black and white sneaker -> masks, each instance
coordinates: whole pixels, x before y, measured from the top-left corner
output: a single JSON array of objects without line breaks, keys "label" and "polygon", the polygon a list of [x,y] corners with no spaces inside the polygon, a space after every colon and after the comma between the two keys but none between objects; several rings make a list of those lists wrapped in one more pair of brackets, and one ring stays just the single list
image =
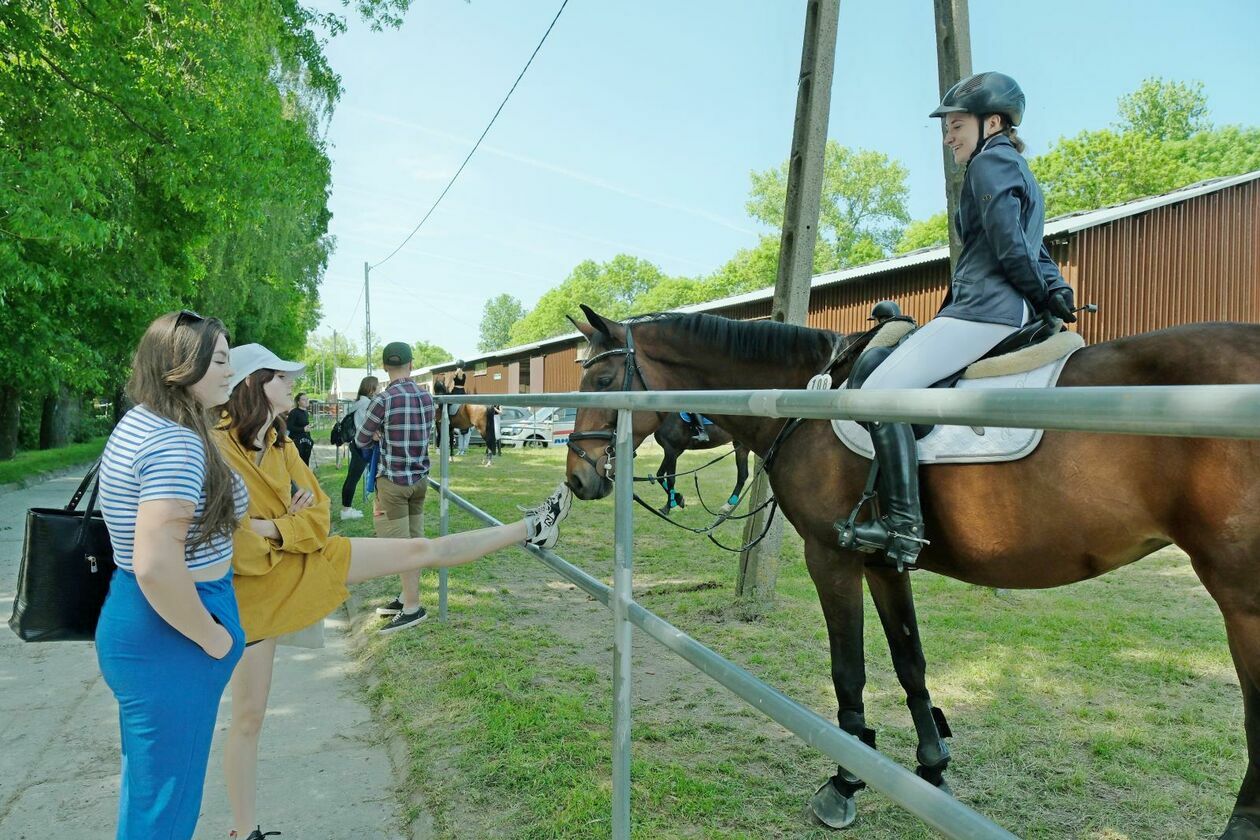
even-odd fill
[{"label": "black and white sneaker", "polygon": [[389,603],[375,609],[378,616],[394,616],[402,612],[404,606],[400,596]]},{"label": "black and white sneaker", "polygon": [[559,523],[568,516],[572,503],[572,495],[570,490],[563,482],[549,497],[536,507],[524,509],[529,535],[525,543],[541,548],[550,549],[557,543],[559,535]]},{"label": "black and white sneaker", "polygon": [[415,613],[401,611],[386,624],[378,630],[379,634],[386,635],[416,626],[428,618],[428,614],[424,607],[420,606]]}]

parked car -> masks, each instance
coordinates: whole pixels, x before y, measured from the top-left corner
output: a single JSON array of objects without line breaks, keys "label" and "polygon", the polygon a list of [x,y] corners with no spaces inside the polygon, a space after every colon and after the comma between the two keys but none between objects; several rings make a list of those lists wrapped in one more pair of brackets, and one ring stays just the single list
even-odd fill
[{"label": "parked car", "polygon": [[544,408],[525,419],[509,424],[501,424],[501,444],[522,447],[565,445],[574,429],[577,408]]}]

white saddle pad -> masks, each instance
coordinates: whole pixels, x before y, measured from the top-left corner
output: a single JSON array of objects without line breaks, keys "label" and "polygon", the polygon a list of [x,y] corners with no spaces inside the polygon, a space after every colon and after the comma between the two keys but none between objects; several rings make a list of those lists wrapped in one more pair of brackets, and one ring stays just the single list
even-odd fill
[{"label": "white saddle pad", "polygon": [[[1041,440],[1044,430],[997,427],[975,427],[938,425],[917,444],[920,464],[945,463],[981,463],[1018,460],[1032,453]],[[1041,388],[1054,387],[1070,354],[1030,371],[1013,374],[975,379],[962,379],[956,384],[956,389]],[[868,459],[873,459],[874,453],[869,433],[858,422],[837,419],[831,422],[838,438],[852,451]]]}]

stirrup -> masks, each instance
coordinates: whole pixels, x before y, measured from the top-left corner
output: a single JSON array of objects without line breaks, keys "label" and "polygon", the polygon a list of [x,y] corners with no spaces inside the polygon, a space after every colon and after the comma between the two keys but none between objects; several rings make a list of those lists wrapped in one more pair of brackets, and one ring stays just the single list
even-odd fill
[{"label": "stirrup", "polygon": [[[894,567],[899,573],[918,569],[917,559],[918,551],[914,551],[916,560],[906,561],[898,550],[894,555],[890,553],[896,543],[902,543],[898,548],[903,548],[906,542],[918,544],[919,548],[930,544],[929,540],[909,534],[904,534],[889,528],[886,519],[882,517],[861,523],[854,522],[856,511],[848,520],[837,521],[833,527],[839,532],[839,543],[842,548],[873,556],[864,561],[866,565]],[[858,529],[859,525],[876,525],[882,533],[882,539],[876,538],[864,537]],[[881,554],[883,559],[875,559]]]}]

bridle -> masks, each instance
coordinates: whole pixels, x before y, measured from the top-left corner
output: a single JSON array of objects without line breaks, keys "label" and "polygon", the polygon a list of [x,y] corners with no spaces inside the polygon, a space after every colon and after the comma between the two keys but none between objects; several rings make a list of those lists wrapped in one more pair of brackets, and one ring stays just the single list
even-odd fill
[{"label": "bridle", "polygon": [[[603,471],[609,479],[613,479],[615,464],[615,445],[616,423],[609,429],[586,432],[575,432],[569,435],[568,449],[588,464],[599,474],[601,472],[598,462],[601,458],[605,463]],[[643,384],[644,390],[650,389],[637,362],[634,342],[631,325],[625,324],[626,346],[605,351],[583,361],[582,366],[584,371],[601,360],[616,356],[625,356],[624,372],[621,392],[631,392],[635,377]],[[596,459],[592,459],[588,453],[573,443],[583,440],[606,440],[607,444],[603,453]]]}]

